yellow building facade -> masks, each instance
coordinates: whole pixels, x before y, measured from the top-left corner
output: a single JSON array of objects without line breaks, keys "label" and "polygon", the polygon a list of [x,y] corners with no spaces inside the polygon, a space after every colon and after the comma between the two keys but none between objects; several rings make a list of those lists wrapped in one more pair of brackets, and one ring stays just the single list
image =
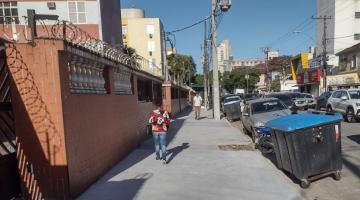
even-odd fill
[{"label": "yellow building facade", "polygon": [[127,46],[135,49],[137,54],[144,58],[146,64],[141,63],[142,70],[146,71],[156,76],[163,77],[164,62],[165,52],[164,35],[164,31],[163,26],[159,18],[145,18],[143,13],[138,14],[140,9],[132,9],[122,9],[122,21],[121,19],[123,34],[123,43]]}]

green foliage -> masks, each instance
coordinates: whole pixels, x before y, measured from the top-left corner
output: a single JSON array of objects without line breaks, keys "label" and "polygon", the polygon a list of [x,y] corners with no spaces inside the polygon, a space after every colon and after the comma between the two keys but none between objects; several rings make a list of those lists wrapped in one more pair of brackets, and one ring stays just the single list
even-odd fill
[{"label": "green foliage", "polygon": [[183,55],[179,54],[172,54],[167,57],[170,75],[178,75],[182,77],[185,77],[186,73],[187,75],[189,72],[191,77],[195,76],[196,72],[196,65],[192,56]]},{"label": "green foliage", "polygon": [[255,88],[256,83],[258,83],[260,79],[259,76],[260,76],[260,72],[256,69],[246,69],[240,68],[238,69],[234,69],[233,71],[229,72],[223,72],[225,73],[220,76],[220,81],[222,88],[226,89],[227,91],[232,92],[234,89],[239,88],[245,89],[247,85],[246,84],[245,74],[249,74],[249,84],[248,82],[249,87],[249,91],[253,91]]},{"label": "green foliage", "polygon": [[281,79],[277,78],[276,79],[272,81],[271,86],[271,91],[276,92],[280,92],[281,86],[280,80]]},{"label": "green foliage", "polygon": [[194,78],[194,83],[199,85],[203,85],[204,83],[204,75],[200,74],[196,74]]}]

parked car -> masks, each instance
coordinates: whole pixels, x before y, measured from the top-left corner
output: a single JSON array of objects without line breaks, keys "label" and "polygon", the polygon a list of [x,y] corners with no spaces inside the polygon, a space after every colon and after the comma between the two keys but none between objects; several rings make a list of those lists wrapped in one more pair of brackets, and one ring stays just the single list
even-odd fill
[{"label": "parked car", "polygon": [[271,97],[276,98],[282,101],[287,107],[291,109],[294,105],[294,102],[290,95],[289,95],[285,93],[272,93],[265,96],[267,97]]},{"label": "parked car", "polygon": [[333,93],[328,100],[327,105],[326,107],[328,112],[332,112],[334,111],[343,114],[345,120],[349,122],[353,122],[354,120],[359,121],[360,121],[360,90],[358,89],[350,89],[348,90],[340,90],[333,92]]},{"label": "parked car", "polygon": [[299,109],[303,110],[307,110],[309,108],[314,108],[316,107],[316,103],[315,99],[312,94],[304,93],[287,93],[293,100],[296,107]]},{"label": "parked car", "polygon": [[241,119],[243,124],[244,132],[250,134],[255,144],[259,143],[258,142],[259,136],[266,127],[264,127],[265,123],[270,120],[283,116],[291,114],[291,112],[285,104],[280,100],[276,98],[264,98],[260,99],[257,99],[246,102],[242,114]]},{"label": "parked car", "polygon": [[324,92],[317,98],[316,99],[316,108],[317,110],[321,110],[323,108],[327,109],[326,108],[328,100],[332,93],[331,91],[326,91],[328,92]]},{"label": "parked car", "polygon": [[237,101],[241,102],[241,97],[240,99],[239,95],[228,95],[221,97],[220,101],[221,111],[224,112],[224,104],[227,103],[231,102],[232,101]]},{"label": "parked car", "polygon": [[300,99],[301,98],[305,99],[306,105],[305,109],[306,108],[311,108],[315,109],[316,107],[316,101],[313,95],[308,93],[301,93],[300,95]]},{"label": "parked car", "polygon": [[244,94],[244,100],[247,101],[252,100],[258,98],[258,95],[254,93],[248,93]]}]

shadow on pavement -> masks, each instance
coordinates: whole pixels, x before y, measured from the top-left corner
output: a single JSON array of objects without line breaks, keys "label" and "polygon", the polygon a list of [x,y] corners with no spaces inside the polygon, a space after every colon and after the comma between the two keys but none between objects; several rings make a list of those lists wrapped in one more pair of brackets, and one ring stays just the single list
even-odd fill
[{"label": "shadow on pavement", "polygon": [[359,144],[360,144],[360,135],[350,135],[352,136],[347,136],[349,139]]},{"label": "shadow on pavement", "polygon": [[170,156],[167,161],[167,163],[170,163],[174,158],[175,157],[184,150],[190,147],[189,143],[184,143],[181,145],[168,150],[168,154],[170,154]]},{"label": "shadow on pavement", "polygon": [[130,200],[135,199],[138,192],[145,183],[146,181],[152,177],[152,174],[148,173],[144,173],[146,174],[141,174],[131,179],[128,179],[119,181],[113,180],[109,180],[106,182],[100,185],[97,191],[98,192],[91,192],[87,194],[85,195],[87,196],[82,196],[77,200],[88,200],[109,199],[113,199]]},{"label": "shadow on pavement", "polygon": [[343,155],[343,164],[354,174],[360,178],[360,170],[359,165],[353,163],[349,158],[353,157],[349,155]]},{"label": "shadow on pavement", "polygon": [[[136,149],[134,150],[140,150],[142,151],[137,151],[129,152],[128,156],[121,161],[121,163],[116,166],[110,172],[109,177],[106,178],[109,179],[114,176],[131,167],[149,156],[154,153],[154,146],[153,141],[151,136],[151,139],[149,139],[145,141]],[[184,110],[184,111],[173,117],[175,121],[171,122],[171,123],[169,131],[167,137],[167,145],[173,140],[183,125],[188,115],[192,112],[191,107]],[[154,158],[155,160],[155,155]]]},{"label": "shadow on pavement", "polygon": [[[152,174],[141,174],[133,179],[124,180],[120,181],[112,181],[117,175],[135,165],[154,153],[154,145],[152,139],[148,139],[141,144],[138,148],[131,152],[129,152],[127,157],[121,160],[119,164],[115,165],[105,176],[96,183],[101,189],[95,191],[109,191],[109,194],[105,194],[105,196],[109,196],[111,191],[111,199],[123,199],[127,200],[134,199],[136,194],[141,188],[145,181],[151,178]],[[178,114],[173,117],[174,121],[171,122],[170,127],[167,138],[167,144],[169,144],[175,137],[183,125],[186,119],[190,118],[189,114],[193,111],[191,107],[189,107],[182,112]],[[184,143],[185,146],[175,147],[169,151],[172,151],[171,160],[186,147],[187,148],[189,147],[188,143]],[[79,200],[81,200],[91,196],[91,199],[104,199],[99,195],[104,195],[103,193],[99,194],[85,193],[83,194],[86,196],[80,196]]]}]

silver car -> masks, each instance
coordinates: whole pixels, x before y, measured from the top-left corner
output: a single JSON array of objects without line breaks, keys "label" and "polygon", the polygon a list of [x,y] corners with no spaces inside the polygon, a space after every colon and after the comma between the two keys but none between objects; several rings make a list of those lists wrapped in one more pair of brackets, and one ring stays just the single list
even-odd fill
[{"label": "silver car", "polygon": [[294,93],[294,95],[293,100],[297,108],[304,110],[307,110],[309,108],[315,108],[316,106],[316,102],[314,96],[312,94],[304,93]]},{"label": "silver car", "polygon": [[244,132],[249,134],[252,138],[256,145],[258,142],[259,136],[266,127],[264,127],[265,123],[273,119],[283,116],[291,114],[291,112],[288,108],[283,102],[276,98],[265,98],[253,100],[246,102],[242,115],[241,119],[243,124]]},{"label": "silver car", "polygon": [[327,108],[326,106],[328,112],[332,112],[333,111],[338,112],[344,115],[344,119],[349,122],[353,122],[354,120],[359,121],[360,121],[360,89],[351,89],[347,90],[340,90],[333,92],[333,93],[328,100],[327,104]]}]

